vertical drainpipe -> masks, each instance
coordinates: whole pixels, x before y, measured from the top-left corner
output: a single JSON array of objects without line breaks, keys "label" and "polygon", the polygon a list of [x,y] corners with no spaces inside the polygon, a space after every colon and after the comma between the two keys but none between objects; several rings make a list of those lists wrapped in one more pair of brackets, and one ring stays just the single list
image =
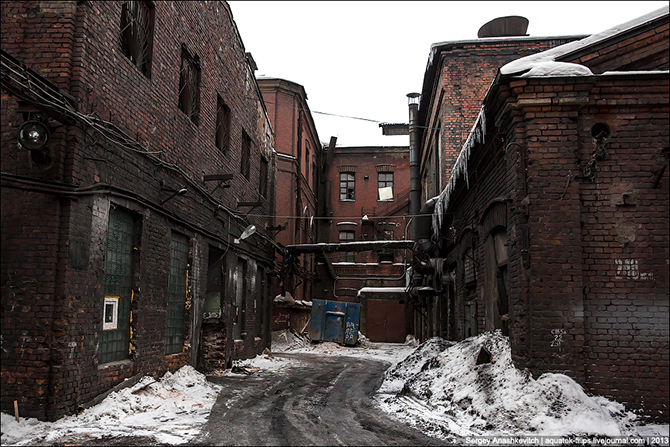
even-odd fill
[{"label": "vertical drainpipe", "polygon": [[[421,206],[420,202],[421,198],[421,192],[419,174],[419,151],[418,130],[416,127],[418,116],[418,112],[420,93],[407,93],[409,109],[409,127],[410,149],[410,217],[413,218],[419,214]],[[413,240],[417,241],[417,225],[412,224],[412,236]]]}]

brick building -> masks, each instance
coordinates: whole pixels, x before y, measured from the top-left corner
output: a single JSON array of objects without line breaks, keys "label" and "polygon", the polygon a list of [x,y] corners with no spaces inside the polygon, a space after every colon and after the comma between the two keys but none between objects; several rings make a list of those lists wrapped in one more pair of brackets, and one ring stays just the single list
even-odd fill
[{"label": "brick building", "polygon": [[[321,156],[321,143],[307,103],[307,95],[302,85],[278,78],[260,77],[257,79],[275,134],[275,149],[277,154],[276,203],[276,241],[284,245],[316,243],[317,239],[315,219],[317,212],[317,186],[319,182],[317,164]],[[315,277],[315,264],[313,255],[304,255],[299,261],[305,275],[287,278],[289,283],[276,286],[276,293],[288,290],[297,301],[311,300],[312,284]]]},{"label": "brick building", "polygon": [[[245,51],[228,6],[222,2],[152,2],[24,1],[2,3],[2,191],[2,355],[1,393],[2,411],[11,412],[17,400],[21,415],[53,420],[72,412],[127,378],[160,374],[187,364],[203,368],[224,366],[234,358],[246,358],[260,353],[269,341],[268,273],[273,269],[274,245],[265,228],[275,223],[269,218],[247,218],[244,214],[252,207],[265,217],[274,214],[274,136],[254,75],[253,61]],[[242,231],[253,223],[256,233],[241,239]]]},{"label": "brick building", "polygon": [[[477,110],[466,139],[446,132],[445,138],[456,138],[462,144],[440,195],[427,202],[426,209],[432,213],[432,224],[423,225],[422,234],[430,264],[419,284],[431,287],[437,296],[437,325],[427,335],[439,333],[456,340],[495,328],[509,335],[515,364],[537,375],[547,372],[563,372],[575,378],[588,392],[604,395],[667,422],[669,393],[668,264],[668,152],[669,148],[668,7],[606,31],[510,62],[498,70]],[[428,127],[437,127],[433,117],[438,113],[441,88],[435,89],[426,83],[422,103],[424,121]],[[422,149],[430,148],[431,135],[423,134]]]},{"label": "brick building", "polygon": [[[528,20],[520,29],[513,26],[506,26],[510,35],[494,35],[473,40],[441,42],[432,45],[423,85],[418,115],[421,132],[418,155],[421,190],[421,203],[425,204],[438,195],[447,186],[453,166],[478,116],[482,101],[499,68],[507,62],[570,42],[585,36],[529,37],[525,34]],[[451,305],[443,295],[435,292],[445,287],[441,284],[442,278],[433,277],[434,282],[412,292],[417,310],[414,315],[414,325],[417,337],[422,340],[437,335],[447,338],[455,336],[447,324],[448,319],[441,316],[449,314]],[[430,218],[417,218],[415,223],[424,228],[430,227]],[[421,266],[417,266],[415,276],[423,271]],[[430,208],[423,208],[422,212],[428,213]],[[427,270],[434,271],[434,265]]]},{"label": "brick building", "polygon": [[[407,218],[409,195],[409,148],[395,147],[331,147],[326,150],[324,168],[324,204],[323,217],[319,222],[319,242],[338,243],[361,241],[399,240],[408,238],[407,230],[409,222]],[[319,282],[315,284],[313,297],[321,299],[355,302],[360,301],[359,291],[364,287],[385,288],[405,287],[405,271],[410,255],[403,250],[381,248],[370,251],[329,253],[319,257]],[[389,318],[405,327],[405,306],[398,294],[391,294],[387,298],[396,303]],[[380,303],[378,294],[368,310],[368,302],[363,300],[361,332],[367,335],[365,320],[366,314],[375,313],[374,306],[382,307],[389,303]],[[381,334],[376,340],[387,339]]]}]

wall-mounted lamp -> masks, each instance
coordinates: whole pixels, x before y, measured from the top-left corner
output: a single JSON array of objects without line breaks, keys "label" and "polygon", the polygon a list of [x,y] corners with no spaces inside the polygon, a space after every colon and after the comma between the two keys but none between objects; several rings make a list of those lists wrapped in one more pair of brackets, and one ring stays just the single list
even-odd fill
[{"label": "wall-mounted lamp", "polygon": [[29,112],[27,115],[26,121],[20,128],[18,134],[18,141],[21,147],[30,151],[33,162],[40,164],[45,164],[50,162],[51,158],[48,154],[46,145],[49,141],[50,135],[46,119],[42,114]]},{"label": "wall-mounted lamp", "polygon": [[241,234],[239,238],[235,238],[233,242],[238,245],[242,239],[243,240],[247,238],[256,232],[256,227],[253,225],[248,225],[250,226],[246,227],[242,234]]},{"label": "wall-mounted lamp", "polygon": [[21,146],[29,150],[40,150],[46,145],[49,139],[50,135],[48,128],[44,123],[44,119],[41,114],[36,114],[23,124],[19,130],[18,139]]},{"label": "wall-mounted lamp", "polygon": [[172,195],[160,202],[161,207],[164,203],[165,203],[178,195],[183,195],[187,192],[187,188],[182,188],[177,191],[175,191]]}]

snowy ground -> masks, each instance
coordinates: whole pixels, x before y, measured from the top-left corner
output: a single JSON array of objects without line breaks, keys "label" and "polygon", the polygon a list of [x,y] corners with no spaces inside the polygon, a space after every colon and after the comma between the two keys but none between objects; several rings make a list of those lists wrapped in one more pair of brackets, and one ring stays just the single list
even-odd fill
[{"label": "snowy ground", "polygon": [[[624,406],[603,397],[587,395],[580,385],[566,375],[547,373],[534,380],[529,372],[519,370],[512,364],[509,340],[496,330],[455,343],[436,338],[424,342],[410,356],[387,370],[377,401],[384,410],[429,434],[451,442],[479,443],[496,436],[503,444],[535,439],[540,443],[552,441],[549,437],[561,437],[553,443],[636,444],[646,440],[649,444],[668,445],[668,425],[644,424],[640,417],[626,410]],[[477,365],[482,347],[487,351]]]},{"label": "snowy ground", "polygon": [[[332,356],[340,355],[380,359],[391,363],[377,398],[378,405],[392,416],[404,421],[433,436],[459,444],[481,443],[493,436],[523,437],[544,436],[559,436],[577,443],[598,435],[614,441],[618,436],[649,441],[654,437],[666,438],[656,444],[667,445],[668,425],[644,425],[638,416],[625,410],[624,406],[601,397],[588,396],[576,382],[562,374],[546,374],[536,379],[512,366],[508,340],[499,333],[491,332],[456,343],[435,338],[418,345],[412,338],[405,344],[371,343],[362,336],[357,347],[346,347],[328,342],[314,344],[289,332],[273,333],[273,353],[307,353]],[[105,439],[110,437],[139,436],[163,444],[182,444],[194,439],[207,419],[220,389],[191,367],[185,366],[174,374],[168,373],[158,381],[148,376],[133,386],[111,394],[102,402],[78,415],[66,417],[53,423],[23,418],[16,422],[14,416],[2,413],[2,445],[61,445],[72,439]],[[299,365],[301,361],[265,354],[249,360],[235,362],[233,370],[215,372],[219,375],[252,374],[259,370],[276,371]],[[476,365],[482,346],[490,353],[490,360]]]}]

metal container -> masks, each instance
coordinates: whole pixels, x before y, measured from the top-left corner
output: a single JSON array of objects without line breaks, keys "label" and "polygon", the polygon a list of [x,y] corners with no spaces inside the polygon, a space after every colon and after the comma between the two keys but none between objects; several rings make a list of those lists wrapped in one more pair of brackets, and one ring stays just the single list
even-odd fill
[{"label": "metal container", "polygon": [[335,301],[321,300],[313,300],[309,334],[312,341],[329,341],[349,345],[353,345],[357,342],[360,318],[360,304]]}]

